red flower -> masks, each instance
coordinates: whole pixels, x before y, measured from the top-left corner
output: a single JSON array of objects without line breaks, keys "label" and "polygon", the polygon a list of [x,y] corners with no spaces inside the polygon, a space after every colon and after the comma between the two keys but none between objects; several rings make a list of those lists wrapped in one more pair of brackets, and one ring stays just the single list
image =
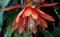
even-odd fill
[{"label": "red flower", "polygon": [[[11,6],[6,8],[2,8],[2,10],[8,11],[9,10],[17,8],[23,8],[23,10],[19,12],[15,18],[13,23],[12,28],[13,31],[17,29],[19,30],[17,31],[21,34],[24,30],[25,28],[26,30],[26,32],[29,33],[30,31],[31,29],[34,34],[38,33],[37,32],[37,27],[36,29],[37,25],[38,25],[42,27],[44,29],[48,28],[48,26],[45,20],[44,19],[48,20],[49,21],[56,21],[53,19],[54,18],[40,10],[35,7],[37,6],[31,5],[33,4],[28,1],[30,0],[25,0],[25,1],[27,5],[25,6],[19,5]],[[37,5],[41,7],[47,7],[45,6],[49,7],[47,6],[53,6],[57,4],[58,3],[55,3],[51,4],[43,4]]]}]

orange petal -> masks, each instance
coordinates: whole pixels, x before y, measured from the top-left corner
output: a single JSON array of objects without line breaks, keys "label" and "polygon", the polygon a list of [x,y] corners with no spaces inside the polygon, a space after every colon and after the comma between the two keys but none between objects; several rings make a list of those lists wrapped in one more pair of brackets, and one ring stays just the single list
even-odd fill
[{"label": "orange petal", "polygon": [[34,19],[37,19],[38,18],[38,14],[37,13],[33,8],[32,13],[33,14],[31,14]]},{"label": "orange petal", "polygon": [[51,4],[45,3],[38,5],[41,7],[48,7],[57,5],[59,3],[53,3]]},{"label": "orange petal", "polygon": [[38,14],[42,17],[50,21],[56,21],[53,19],[54,18],[40,10],[38,10],[39,13]]},{"label": "orange petal", "polygon": [[17,29],[19,25],[20,24],[16,23],[15,19],[12,26],[12,29],[13,31]]},{"label": "orange petal", "polygon": [[16,18],[16,22],[18,22],[21,16],[22,15],[23,15],[25,8],[23,10],[18,13]]},{"label": "orange petal", "polygon": [[26,7],[25,11],[24,12],[25,17],[26,16],[30,16],[32,11],[30,7]]},{"label": "orange petal", "polygon": [[37,19],[37,21],[42,28],[48,28],[48,26],[45,20],[40,17]]},{"label": "orange petal", "polygon": [[12,29],[13,31],[17,29],[20,23],[21,24],[23,20],[23,18],[19,18],[19,21],[17,23],[15,18],[12,26]]},{"label": "orange petal", "polygon": [[32,9],[33,8],[37,7],[35,5],[31,5]]},{"label": "orange petal", "polygon": [[26,25],[26,17],[25,19],[24,17],[23,22],[21,22],[21,24],[19,26],[18,31],[20,35],[22,32],[23,32]]},{"label": "orange petal", "polygon": [[7,11],[17,8],[24,8],[24,6],[22,5],[14,5],[4,8],[0,9],[6,11]]},{"label": "orange petal", "polygon": [[35,26],[32,28],[32,31],[35,35],[37,32],[37,28]]},{"label": "orange petal", "polygon": [[18,29],[19,34],[21,34],[24,30],[25,26],[24,25],[20,25]]}]

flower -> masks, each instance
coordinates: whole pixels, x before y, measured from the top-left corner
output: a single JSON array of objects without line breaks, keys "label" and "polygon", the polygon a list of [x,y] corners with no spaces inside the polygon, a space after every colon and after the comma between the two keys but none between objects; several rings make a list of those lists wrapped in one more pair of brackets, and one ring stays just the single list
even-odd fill
[{"label": "flower", "polygon": [[20,5],[16,5],[4,8],[0,9],[3,10],[8,11],[9,10],[17,8],[23,8],[22,11],[19,12],[16,16],[14,20],[12,25],[12,29],[13,31],[17,29],[19,30],[17,31],[21,34],[24,30],[25,28],[27,33],[28,33],[28,35],[31,29],[33,33],[36,34],[37,32],[37,25],[38,25],[44,29],[48,28],[48,25],[44,19],[48,20],[49,21],[56,21],[53,19],[54,18],[49,15],[38,9],[36,8],[40,6],[41,7],[47,7],[45,6],[49,7],[47,6],[53,6],[57,4],[58,3],[48,4],[39,4],[38,6],[32,5],[33,4],[28,1],[30,0],[25,0],[26,4],[26,6]]}]

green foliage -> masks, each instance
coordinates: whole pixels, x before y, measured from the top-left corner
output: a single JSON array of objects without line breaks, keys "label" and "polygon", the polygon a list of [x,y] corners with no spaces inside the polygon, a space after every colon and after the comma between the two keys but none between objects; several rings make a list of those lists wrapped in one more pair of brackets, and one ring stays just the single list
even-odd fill
[{"label": "green foliage", "polygon": [[11,28],[11,24],[12,23],[8,24],[9,26],[5,29],[4,33],[5,31],[4,36],[5,37],[11,37],[11,36],[13,32]]},{"label": "green foliage", "polygon": [[60,28],[55,28],[55,29],[52,33],[53,37],[60,37]]},{"label": "green foliage", "polygon": [[14,32],[14,37],[32,37],[27,35],[29,34],[26,34],[25,30],[22,34],[19,34],[17,30]]},{"label": "green foliage", "polygon": [[52,37],[51,33],[50,33],[47,31],[40,28],[39,27],[39,31],[44,35],[46,36],[44,37]]},{"label": "green foliage", "polygon": [[53,6],[54,10],[60,20],[60,16],[58,12],[56,11],[60,9],[59,6],[54,6],[54,8]]},{"label": "green foliage", "polygon": [[[8,0],[2,0],[0,4],[0,8],[5,8],[3,7],[7,6],[10,1],[11,0],[6,1]],[[2,30],[1,27],[3,23],[3,15],[4,11],[0,10],[0,32]]]}]

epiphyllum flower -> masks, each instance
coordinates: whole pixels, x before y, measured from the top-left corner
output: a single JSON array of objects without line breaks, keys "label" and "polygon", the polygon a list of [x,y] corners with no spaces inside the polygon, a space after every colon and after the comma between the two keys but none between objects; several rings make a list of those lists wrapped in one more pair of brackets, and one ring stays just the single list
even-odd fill
[{"label": "epiphyllum flower", "polygon": [[[22,5],[14,5],[14,6],[6,7],[6,8],[2,8],[2,10],[8,11],[8,10],[15,9],[15,8],[23,8],[23,10],[21,11],[16,16],[13,23],[12,28],[13,31],[15,30],[18,29],[18,32],[21,34],[24,31],[25,28],[27,33],[29,33],[30,30],[32,30],[33,33],[36,34],[37,31],[37,28],[36,28],[38,24],[40,26],[44,29],[48,28],[48,26],[45,20],[44,19],[48,20],[48,21],[56,21],[53,19],[54,18],[47,14],[45,13],[44,12],[36,8],[36,6],[32,5],[32,3],[30,3],[28,0],[25,0],[26,3],[26,6],[22,6]],[[39,5],[40,7],[46,7],[46,6],[49,7],[49,6],[53,6],[59,3],[52,3],[52,4],[41,4]],[[38,7],[38,6],[37,7]]]}]

